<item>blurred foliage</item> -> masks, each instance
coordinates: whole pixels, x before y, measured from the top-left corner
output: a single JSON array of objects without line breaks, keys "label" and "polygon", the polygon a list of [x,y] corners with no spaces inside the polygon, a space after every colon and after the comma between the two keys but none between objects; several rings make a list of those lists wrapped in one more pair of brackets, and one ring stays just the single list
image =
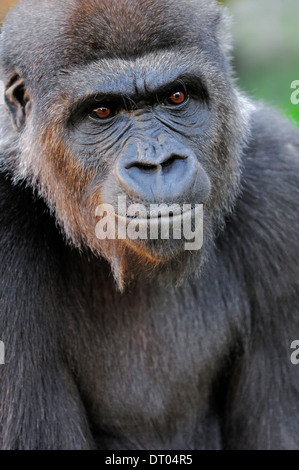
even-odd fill
[{"label": "blurred foliage", "polygon": [[[233,17],[232,31],[234,40],[234,61],[239,87],[253,97],[258,99],[262,99],[284,111],[288,116],[294,118],[299,125],[299,105],[293,105],[290,100],[291,91],[290,86],[291,82],[299,79],[299,0],[219,0],[219,2],[227,6]],[[9,9],[17,0],[0,0],[0,23]]]},{"label": "blurred foliage", "polygon": [[290,98],[292,91],[290,85],[295,80],[299,80],[299,0],[225,0],[220,3],[226,5],[233,16],[232,30],[234,49],[234,62],[239,87],[254,98],[261,99],[282,110],[299,125],[299,105],[292,104]]}]

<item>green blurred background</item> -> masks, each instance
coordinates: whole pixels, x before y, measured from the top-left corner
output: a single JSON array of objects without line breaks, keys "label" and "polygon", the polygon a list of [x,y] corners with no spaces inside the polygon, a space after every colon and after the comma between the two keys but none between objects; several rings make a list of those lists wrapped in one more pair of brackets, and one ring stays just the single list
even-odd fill
[{"label": "green blurred background", "polygon": [[258,99],[262,99],[284,112],[299,125],[299,105],[292,104],[290,98],[292,91],[289,85],[295,80],[299,80],[299,0],[224,0],[219,3],[225,4],[233,16],[233,23],[232,28],[234,48],[233,54],[234,58],[233,62],[237,73],[239,87],[252,97]]},{"label": "green blurred background", "polygon": [[[290,100],[291,91],[290,86],[292,81],[299,80],[299,0],[218,0],[227,7],[232,14],[234,19],[232,29],[234,41],[234,63],[237,74],[239,87],[254,98],[261,99],[280,109],[299,124],[299,105],[293,105]],[[17,0],[0,0],[0,23],[7,11]]]}]

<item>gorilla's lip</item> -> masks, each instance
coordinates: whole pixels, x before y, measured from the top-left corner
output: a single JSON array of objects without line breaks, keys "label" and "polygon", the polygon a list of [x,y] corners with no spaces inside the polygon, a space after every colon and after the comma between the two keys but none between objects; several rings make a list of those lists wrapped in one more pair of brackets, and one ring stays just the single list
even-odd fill
[{"label": "gorilla's lip", "polygon": [[135,221],[141,224],[146,224],[155,222],[162,223],[172,222],[173,223],[181,221],[181,223],[185,219],[190,216],[193,218],[196,212],[197,208],[192,208],[185,211],[170,211],[166,209],[158,212],[160,213],[157,215],[155,210],[149,213],[146,218],[136,217],[125,215],[127,216],[120,215],[115,213],[116,218],[120,221],[124,223],[128,223],[134,221]]}]

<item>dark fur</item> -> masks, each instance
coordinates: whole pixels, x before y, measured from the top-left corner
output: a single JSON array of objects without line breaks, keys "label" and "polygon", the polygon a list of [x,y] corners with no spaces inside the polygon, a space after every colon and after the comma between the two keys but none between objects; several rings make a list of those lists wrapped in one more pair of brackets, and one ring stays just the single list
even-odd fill
[{"label": "dark fur", "polygon": [[[299,448],[298,402],[299,398],[299,368],[290,363],[290,344],[298,335],[298,251],[299,133],[274,112],[260,105],[255,107],[236,93],[225,55],[227,44],[222,31],[226,23],[213,1],[129,0],[116,1],[100,0],[25,0],[9,16],[1,36],[2,76],[11,91],[15,85],[23,93],[24,107],[16,112],[8,92],[7,103],[13,126],[6,112],[1,114],[0,139],[0,221],[1,309],[0,338],[6,345],[6,364],[2,368],[0,395],[1,449],[287,449]],[[209,97],[208,127],[200,133],[194,123],[187,126],[189,147],[195,151],[211,182],[211,194],[205,205],[205,246],[199,255],[182,252],[174,258],[172,241],[163,243],[158,254],[147,243],[134,250],[118,243],[100,245],[93,236],[94,220],[87,215],[99,201],[117,196],[111,173],[114,159],[105,140],[97,150],[83,151],[80,134],[67,132],[67,120],[79,87],[89,89],[89,79],[102,71],[110,82],[115,73],[125,77],[131,63],[155,73],[156,68],[163,74],[183,63],[199,69]],[[149,130],[129,134],[127,139],[142,139]],[[184,277],[184,283],[176,287],[174,281]],[[113,152],[121,152],[119,143]]]}]

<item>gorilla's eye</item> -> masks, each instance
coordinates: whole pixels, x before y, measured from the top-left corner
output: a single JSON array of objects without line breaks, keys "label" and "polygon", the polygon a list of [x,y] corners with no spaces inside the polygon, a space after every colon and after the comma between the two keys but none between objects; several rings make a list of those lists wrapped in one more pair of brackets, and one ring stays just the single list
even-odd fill
[{"label": "gorilla's eye", "polygon": [[170,94],[165,97],[163,103],[167,106],[174,106],[182,104],[186,101],[187,101],[188,95],[187,97],[187,93],[181,90],[175,90],[177,91],[172,91]]},{"label": "gorilla's eye", "polygon": [[92,111],[91,116],[94,118],[102,119],[106,119],[112,115],[112,109],[108,107],[102,106],[102,107],[95,109]]}]

